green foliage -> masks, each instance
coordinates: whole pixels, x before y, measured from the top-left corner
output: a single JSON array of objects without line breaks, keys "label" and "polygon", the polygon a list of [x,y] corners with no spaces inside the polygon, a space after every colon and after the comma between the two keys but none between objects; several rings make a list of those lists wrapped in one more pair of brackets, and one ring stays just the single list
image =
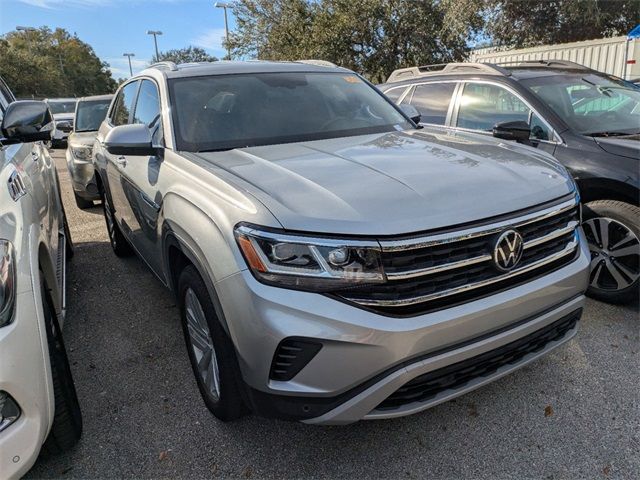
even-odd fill
[{"label": "green foliage", "polygon": [[81,41],[77,36],[73,36],[63,29],[52,31],[46,26],[36,30],[23,32],[13,31],[0,38],[0,73],[17,97],[74,97],[110,93],[115,90],[116,83],[112,78],[107,64],[100,60],[89,45]]},{"label": "green foliage", "polygon": [[151,63],[156,63],[160,61],[171,61],[177,64],[183,63],[200,62],[213,62],[219,60],[214,56],[209,55],[204,49],[198,47],[190,46],[182,49],[175,49],[164,52],[159,52],[158,58],[154,55]]},{"label": "green foliage", "polygon": [[460,8],[466,4],[478,4],[477,0],[241,0],[233,10],[236,17],[236,31],[232,33],[229,43],[235,56],[277,60],[292,60],[310,58],[324,59],[363,73],[375,81],[383,81],[393,69],[403,66],[454,61],[464,59],[468,52],[467,39],[477,34],[482,24],[481,9]]},{"label": "green foliage", "polygon": [[494,44],[515,47],[523,47],[588,40],[619,35],[624,35],[640,22],[640,0],[562,0],[538,1],[488,0],[486,34],[492,38]]}]

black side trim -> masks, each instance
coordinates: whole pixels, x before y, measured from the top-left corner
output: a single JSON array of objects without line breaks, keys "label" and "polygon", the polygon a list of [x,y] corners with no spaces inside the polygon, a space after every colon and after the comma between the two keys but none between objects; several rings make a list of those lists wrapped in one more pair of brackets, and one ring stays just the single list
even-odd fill
[{"label": "black side trim", "polygon": [[[268,393],[255,389],[245,384],[248,406],[258,415],[270,418],[277,418],[291,420],[303,420],[318,417],[332,410],[360,393],[387,376],[398,370],[418,361],[437,356],[483,340],[527,323],[575,299],[578,295],[527,318],[454,345],[449,346],[430,353],[416,356],[405,360],[374,376],[352,389],[333,397],[318,397],[279,395]],[[577,323],[582,313],[581,307],[553,323],[565,321],[570,317],[575,317]]]},{"label": "black side trim", "polygon": [[287,381],[292,379],[312,360],[322,347],[322,344],[316,341],[292,337],[288,337],[281,341],[276,349],[272,362],[270,372],[270,378],[274,380],[283,381]]}]

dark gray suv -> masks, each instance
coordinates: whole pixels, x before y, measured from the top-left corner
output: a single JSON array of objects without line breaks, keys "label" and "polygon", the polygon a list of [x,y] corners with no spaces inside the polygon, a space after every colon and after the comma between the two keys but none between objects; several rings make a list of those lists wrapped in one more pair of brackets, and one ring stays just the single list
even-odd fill
[{"label": "dark gray suv", "polygon": [[584,227],[592,256],[589,293],[594,297],[611,302],[624,302],[638,298],[638,280],[640,276],[640,210],[639,206],[640,112],[640,90],[630,83],[571,62],[549,61],[501,64],[465,63],[406,68],[395,71],[380,89],[391,99],[401,105],[410,104],[420,110],[422,124],[447,126],[459,131],[481,132],[504,140],[513,140],[550,153],[564,165],[576,179],[584,204]]}]

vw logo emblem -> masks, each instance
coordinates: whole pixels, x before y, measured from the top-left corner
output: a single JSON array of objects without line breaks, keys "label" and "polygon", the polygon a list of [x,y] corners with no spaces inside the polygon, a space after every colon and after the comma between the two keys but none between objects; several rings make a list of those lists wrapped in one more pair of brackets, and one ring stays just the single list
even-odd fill
[{"label": "vw logo emblem", "polygon": [[520,233],[514,230],[506,230],[496,240],[493,253],[493,260],[496,267],[503,272],[511,271],[520,261],[523,253],[524,242]]}]

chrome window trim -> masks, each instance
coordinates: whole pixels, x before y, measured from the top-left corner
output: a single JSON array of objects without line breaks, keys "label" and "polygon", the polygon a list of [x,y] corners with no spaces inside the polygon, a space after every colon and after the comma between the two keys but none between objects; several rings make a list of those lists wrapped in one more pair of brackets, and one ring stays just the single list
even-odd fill
[{"label": "chrome window trim", "polygon": [[564,249],[550,256],[528,265],[516,269],[506,274],[481,281],[430,294],[397,300],[374,300],[370,299],[344,296],[343,298],[363,306],[388,307],[400,307],[418,304],[461,293],[509,279],[531,271],[560,259],[575,252],[579,244],[578,234],[576,230],[573,235],[573,239],[566,245]]},{"label": "chrome window trim", "polygon": [[515,228],[548,218],[565,212],[576,207],[579,203],[579,196],[575,195],[573,198],[551,207],[519,217],[483,226],[473,227],[448,233],[420,236],[402,240],[380,240],[380,244],[382,248],[383,252],[390,252],[417,249],[443,244],[460,241],[496,233],[507,227],[511,227]]},{"label": "chrome window trim", "polygon": [[461,101],[465,86],[469,83],[482,84],[486,84],[501,88],[507,91],[513,95],[525,105],[531,112],[535,113],[549,130],[551,132],[553,140],[544,140],[534,139],[535,142],[557,145],[564,144],[564,141],[558,133],[540,113],[525,99],[515,90],[510,86],[503,83],[487,80],[467,80],[463,79],[459,80],[460,84],[455,101],[454,111],[449,123],[450,127],[455,130],[486,134],[491,135],[491,133],[483,130],[471,129],[456,126]]}]

